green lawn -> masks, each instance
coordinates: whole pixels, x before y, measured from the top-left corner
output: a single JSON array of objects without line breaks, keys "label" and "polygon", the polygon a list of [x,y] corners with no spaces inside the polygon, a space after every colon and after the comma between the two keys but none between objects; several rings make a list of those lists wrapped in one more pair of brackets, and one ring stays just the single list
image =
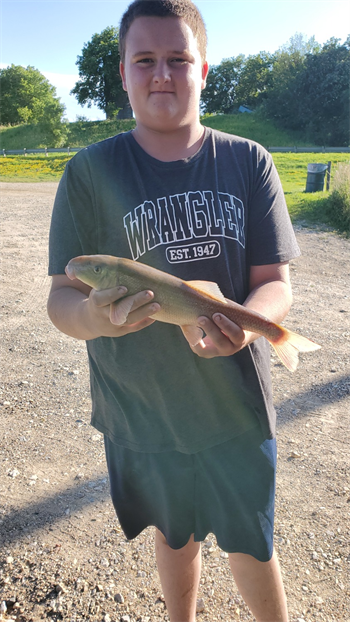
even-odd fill
[{"label": "green lawn", "polygon": [[[288,207],[292,220],[303,220],[307,223],[321,222],[330,224],[331,220],[327,208],[329,192],[305,193],[305,189],[307,174],[307,164],[312,163],[325,163],[332,162],[332,173],[339,162],[350,162],[350,153],[273,153],[272,156],[281,179]],[[66,163],[72,156],[67,154],[49,153],[47,158],[44,154],[34,154],[0,157],[0,181],[58,181],[61,177]],[[257,115],[241,114],[243,115],[218,115],[202,119],[205,125],[255,140],[267,146],[292,146],[296,142],[287,134],[283,134],[267,121],[262,122]],[[104,121],[71,123],[71,134],[74,138],[74,144],[82,146],[101,140],[118,132],[130,130],[134,123],[133,119],[128,121]],[[31,126],[23,126],[15,128],[6,128],[0,131],[0,141],[7,132],[13,132],[12,137],[17,139],[21,129],[23,138],[23,132]],[[22,147],[35,148],[38,144],[32,147],[29,141],[24,145],[22,139]],[[27,137],[34,139],[31,129]]]}]

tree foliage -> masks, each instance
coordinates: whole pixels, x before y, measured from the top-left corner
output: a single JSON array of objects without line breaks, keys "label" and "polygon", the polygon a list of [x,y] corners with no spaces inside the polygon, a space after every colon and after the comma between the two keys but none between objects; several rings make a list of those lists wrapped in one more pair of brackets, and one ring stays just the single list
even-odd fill
[{"label": "tree foliage", "polygon": [[350,40],[341,45],[339,39],[332,39],[321,47],[312,39],[297,47],[293,41],[289,49],[284,48],[277,53],[272,72],[272,84],[267,96],[266,109],[268,116],[286,128],[299,131],[317,144],[345,146],[349,144],[349,86],[350,64]]},{"label": "tree foliage", "polygon": [[119,64],[120,60],[119,49],[119,30],[114,27],[107,27],[99,34],[94,34],[89,42],[85,44],[81,54],[77,59],[77,64],[79,71],[79,80],[71,92],[75,96],[80,104],[90,107],[94,103],[100,109],[104,111],[108,120],[118,113],[119,118],[132,118],[132,111],[128,101],[127,93],[123,90],[121,77],[119,73]]},{"label": "tree foliage", "polygon": [[270,83],[270,79],[272,60],[272,56],[262,51],[259,55],[246,57],[242,55],[223,60],[219,65],[210,68],[207,81],[207,85],[202,94],[202,110],[206,113],[231,113],[236,111],[240,105],[251,106],[255,108],[259,105],[264,98],[265,94]]},{"label": "tree foliage", "polygon": [[241,55],[235,58],[224,59],[218,66],[214,66],[209,69],[206,88],[202,93],[201,99],[203,111],[207,113],[219,112],[224,114],[232,112],[236,97],[236,89],[244,57]]},{"label": "tree foliage", "polygon": [[202,110],[206,113],[223,113],[236,112],[241,105],[263,110],[267,117],[284,129],[296,131],[315,144],[345,146],[350,143],[349,128],[349,107],[350,37],[342,45],[338,39],[332,39],[322,46],[316,42],[314,37],[307,39],[297,32],[289,41],[272,55],[265,52],[246,57],[242,56],[225,60],[210,69],[206,88],[202,95]]},{"label": "tree foliage", "polygon": [[0,118],[1,124],[17,125],[22,123],[39,125],[41,133],[45,135],[47,146],[59,146],[64,143],[67,133],[66,125],[62,122],[65,107],[56,96],[56,90],[40,72],[32,66],[24,67],[12,64],[10,67],[0,70],[1,94],[1,105]]},{"label": "tree foliage", "polygon": [[29,66],[25,68],[21,66],[12,64],[10,67],[0,70],[1,92],[1,108],[0,115],[1,123],[13,125],[24,123],[37,123],[48,117],[61,120],[65,108],[56,96],[56,90],[43,75],[38,70],[33,67]]}]

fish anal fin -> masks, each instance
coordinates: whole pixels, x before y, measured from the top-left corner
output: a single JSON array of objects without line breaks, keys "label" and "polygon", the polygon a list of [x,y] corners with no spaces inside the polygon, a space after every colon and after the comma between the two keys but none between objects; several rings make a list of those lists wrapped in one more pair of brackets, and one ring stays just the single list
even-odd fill
[{"label": "fish anal fin", "polygon": [[186,281],[187,285],[194,289],[211,297],[225,304],[226,304],[226,300],[221,291],[217,283],[213,282],[197,280],[190,281]]},{"label": "fish anal fin", "polygon": [[199,327],[192,325],[185,325],[180,327],[185,337],[189,344],[193,347],[197,345],[202,341],[203,337],[203,331]]},{"label": "fish anal fin", "polygon": [[133,300],[131,297],[127,297],[115,303],[110,305],[110,320],[112,324],[117,325],[122,325],[125,323],[133,305]]}]

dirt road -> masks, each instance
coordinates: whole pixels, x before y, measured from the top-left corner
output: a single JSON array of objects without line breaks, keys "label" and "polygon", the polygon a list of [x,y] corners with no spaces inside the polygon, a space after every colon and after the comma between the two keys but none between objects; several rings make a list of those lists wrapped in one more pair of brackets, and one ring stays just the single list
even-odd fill
[{"label": "dirt road", "polygon": [[[0,584],[3,619],[38,622],[39,620],[153,622],[168,620],[154,560],[152,528],[129,544],[118,526],[109,498],[102,436],[89,426],[90,404],[85,344],[61,335],[49,322],[45,308],[50,279],[46,276],[48,229],[56,184],[1,184],[2,212],[1,342],[3,371],[0,390],[1,420],[0,461]],[[350,622],[349,601],[350,525],[349,440],[350,418],[350,241],[322,228],[310,229],[299,224],[296,229],[303,256],[291,264],[295,300],[293,308],[285,324],[322,345],[321,351],[303,355],[298,371],[291,375],[272,354],[273,377],[278,415],[278,477],[276,527],[276,546],[282,566],[292,622]],[[203,568],[199,622],[253,620],[233,584],[227,558],[217,547],[214,536],[203,542]]]}]

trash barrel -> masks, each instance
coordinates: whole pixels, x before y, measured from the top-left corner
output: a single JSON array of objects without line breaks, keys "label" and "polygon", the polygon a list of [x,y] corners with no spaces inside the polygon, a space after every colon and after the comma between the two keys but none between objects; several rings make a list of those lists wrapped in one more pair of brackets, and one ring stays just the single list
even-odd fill
[{"label": "trash barrel", "polygon": [[315,164],[308,164],[307,171],[307,176],[306,187],[305,192],[310,193],[312,192],[323,191],[324,187],[324,183],[325,175],[327,168],[327,164],[313,163]]}]

